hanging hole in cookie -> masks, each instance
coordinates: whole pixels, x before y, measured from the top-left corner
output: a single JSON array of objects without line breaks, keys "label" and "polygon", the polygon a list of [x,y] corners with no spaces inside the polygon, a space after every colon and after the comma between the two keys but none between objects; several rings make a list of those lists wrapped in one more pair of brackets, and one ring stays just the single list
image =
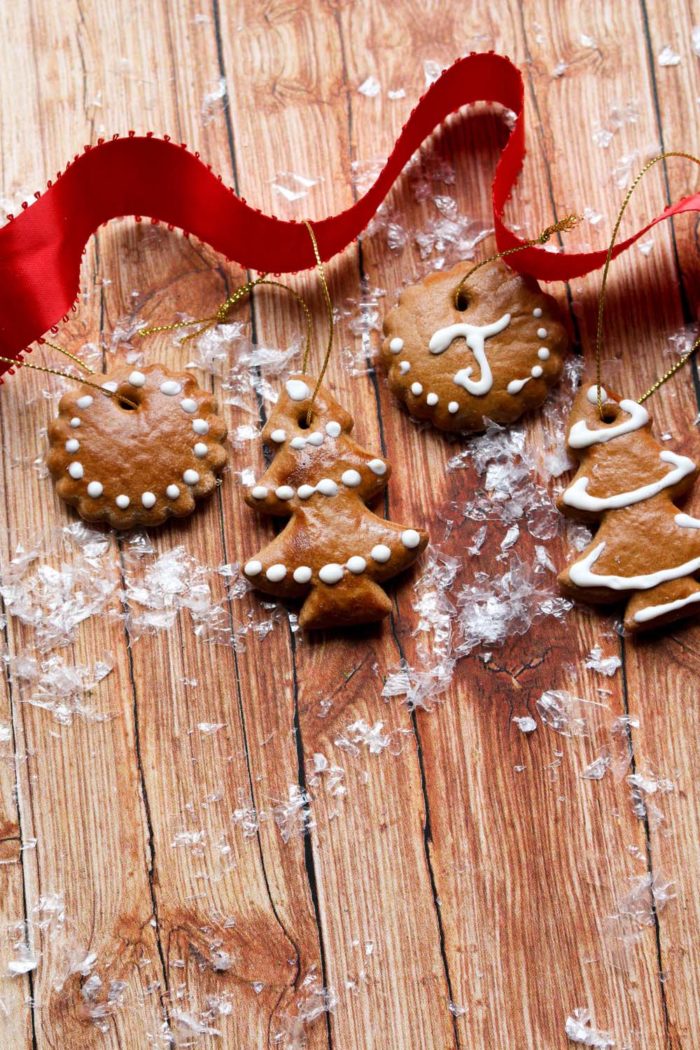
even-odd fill
[{"label": "hanging hole in cookie", "polygon": [[314,417],[312,413],[310,420],[305,413],[299,418],[298,423],[299,428],[305,430],[310,428],[312,424]]},{"label": "hanging hole in cookie", "polygon": [[140,391],[129,388],[128,394],[124,393],[120,390],[116,391],[114,399],[119,408],[125,411],[134,412],[139,408],[141,400]]},{"label": "hanging hole in cookie", "polygon": [[466,290],[460,289],[455,298],[454,303],[457,310],[461,312],[465,311],[469,305],[469,299]]},{"label": "hanging hole in cookie", "polygon": [[619,412],[619,406],[616,404],[603,404],[602,409],[601,418],[604,423],[612,423],[617,419]]}]

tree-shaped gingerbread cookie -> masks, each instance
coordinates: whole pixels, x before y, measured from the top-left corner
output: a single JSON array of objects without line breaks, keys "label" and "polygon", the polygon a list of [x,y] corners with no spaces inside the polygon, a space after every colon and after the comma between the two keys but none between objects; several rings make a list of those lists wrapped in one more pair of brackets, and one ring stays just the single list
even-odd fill
[{"label": "tree-shaped gingerbread cookie", "polygon": [[572,597],[595,603],[611,603],[627,599],[624,626],[631,632],[651,628],[700,611],[700,582],[695,578],[700,572],[700,520],[681,511],[673,501],[690,490],[699,470],[691,459],[662,447],[653,436],[649,414],[643,405],[601,390],[604,419],[600,418],[596,386],[586,386],[579,394],[573,406],[567,443],[580,462],[575,478],[559,499],[559,507],[565,514],[600,525],[592,541],[559,578],[564,591]]},{"label": "tree-shaped gingerbread cookie", "polygon": [[349,436],[354,419],[321,386],[312,407],[311,403],[315,380],[303,375],[290,379],[263,431],[263,440],[277,451],[267,471],[245,496],[248,504],[264,514],[291,518],[284,529],[270,543],[247,562],[243,571],[256,587],[276,597],[305,599],[298,619],[302,627],[320,629],[382,620],[391,611],[391,601],[380,585],[412,564],[427,545],[428,533],[393,523],[375,515],[365,504],[385,488],[391,470],[388,462],[365,451]]}]

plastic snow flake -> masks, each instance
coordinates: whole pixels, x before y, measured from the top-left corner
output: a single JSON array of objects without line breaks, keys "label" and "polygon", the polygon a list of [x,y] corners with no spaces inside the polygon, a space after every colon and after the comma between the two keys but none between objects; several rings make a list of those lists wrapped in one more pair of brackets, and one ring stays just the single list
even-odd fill
[{"label": "plastic snow flake", "polygon": [[676,895],[673,882],[660,873],[648,873],[628,878],[631,888],[617,903],[617,911],[606,918],[606,932],[614,938],[627,944],[635,944],[644,934],[644,930],[655,925],[656,917]]},{"label": "plastic snow flake", "polygon": [[566,1020],[565,1027],[566,1034],[570,1041],[577,1044],[602,1050],[610,1050],[616,1045],[611,1035],[594,1027],[590,1009],[578,1007],[574,1009],[571,1014]]},{"label": "plastic snow flake", "polygon": [[9,661],[10,675],[13,681],[29,686],[31,692],[24,702],[51,712],[58,723],[69,726],[76,715],[93,722],[104,722],[113,716],[108,712],[99,712],[84,702],[85,696],[91,696],[99,683],[110,674],[113,668],[113,656],[107,653],[92,665],[70,664],[56,653],[41,662],[30,655],[21,655]]},{"label": "plastic snow flake", "polygon": [[288,790],[288,799],[274,806],[272,813],[284,843],[288,843],[293,834],[306,835],[315,825],[311,814],[310,805],[311,800],[307,792],[297,784],[290,784]]},{"label": "plastic snow flake", "polygon": [[339,1001],[332,987],[324,987],[318,977],[316,969],[312,968],[300,984],[294,1006],[286,1013],[277,1019],[280,1026],[273,1034],[274,1043],[281,1046],[282,1050],[305,1050],[308,1042],[306,1032],[309,1026],[325,1013],[333,1011]]},{"label": "plastic snow flake", "polygon": [[372,98],[377,96],[381,89],[380,81],[373,75],[369,75],[358,88],[358,92],[367,97]]},{"label": "plastic snow flake", "polygon": [[202,124],[205,126],[211,123],[217,115],[219,113],[223,112],[227,104],[228,91],[227,82],[225,77],[220,77],[215,87],[209,92],[205,94],[202,102],[201,111]]},{"label": "plastic snow flake", "polygon": [[587,766],[583,769],[580,775],[582,779],[593,780],[602,780],[611,765],[611,757],[606,754],[602,754]]},{"label": "plastic snow flake", "polygon": [[370,754],[376,755],[380,754],[390,745],[391,736],[383,733],[384,722],[377,722],[372,726],[361,718],[347,726],[342,736],[336,739],[335,744],[345,750],[352,750],[355,754],[359,754],[359,749],[356,745],[361,744],[365,746]]},{"label": "plastic snow flake", "polygon": [[681,58],[679,54],[673,50],[671,46],[665,45],[658,55],[658,62],[661,67],[672,67],[677,66],[681,63]]},{"label": "plastic snow flake", "polygon": [[614,675],[621,666],[622,662],[618,656],[614,656],[602,657],[602,646],[594,646],[588,655],[585,662],[585,666],[602,674],[610,677]]},{"label": "plastic snow flake", "polygon": [[589,735],[587,721],[581,709],[582,705],[605,706],[576,697],[566,691],[556,690],[550,690],[544,692],[536,702],[536,707],[542,721],[547,726],[563,736],[572,737]]},{"label": "plastic snow flake", "polygon": [[524,734],[529,734],[533,732],[537,729],[537,724],[534,718],[530,716],[514,716],[512,720]]}]

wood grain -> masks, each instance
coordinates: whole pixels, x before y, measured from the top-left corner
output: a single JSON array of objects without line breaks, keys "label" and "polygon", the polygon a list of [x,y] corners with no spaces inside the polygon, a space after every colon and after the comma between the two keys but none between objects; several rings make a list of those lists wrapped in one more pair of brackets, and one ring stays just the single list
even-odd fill
[{"label": "wood grain", "polygon": [[[486,658],[482,648],[463,659],[430,712],[381,698],[383,679],[402,664],[424,666],[413,572],[392,589],[396,615],[379,629],[303,638],[284,611],[265,611],[254,594],[229,593],[220,566],[240,564],[270,533],[243,503],[241,471],[263,469],[263,449],[237,432],[264,421],[264,404],[251,388],[223,407],[234,441],[231,467],[217,496],[191,520],[153,534],[150,547],[110,536],[98,569],[115,584],[103,611],[79,625],[68,645],[39,652],[37,631],[8,611],[0,745],[0,1042],[3,1047],[139,1047],[161,1042],[208,1047],[446,1048],[564,1050],[566,1015],[586,1006],[621,1048],[691,1050],[699,1027],[698,687],[700,629],[688,625],[634,645],[616,635],[613,616],[577,609],[561,621],[545,618]],[[113,130],[166,131],[189,143],[255,206],[289,216],[319,218],[346,207],[358,191],[355,177],[385,157],[432,69],[471,49],[508,53],[526,73],[529,155],[508,218],[532,234],[571,209],[603,214],[568,236],[566,245],[603,247],[622,194],[610,172],[626,156],[632,174],[658,145],[700,152],[695,115],[699,90],[691,4],[472,3],[214,1],[210,4],[34,2],[10,5],[0,49],[0,198],[15,207],[85,143]],[[477,525],[461,512],[483,484],[473,469],[445,469],[464,443],[414,426],[362,360],[374,342],[353,332],[360,298],[379,288],[380,311],[426,268],[412,236],[438,216],[430,194],[453,196],[460,213],[488,220],[490,174],[508,132],[500,116],[483,106],[448,124],[421,153],[456,166],[455,184],[434,182],[427,199],[407,172],[387,202],[387,213],[410,234],[402,251],[390,250],[381,224],[327,267],[339,312],[338,348],[328,378],[335,395],[355,415],[357,440],[391,458],[395,471],[386,506],[393,520],[429,525],[439,549],[462,563],[454,593],[480,569],[501,575],[504,525],[494,521],[478,560],[467,553]],[[108,363],[112,333],[126,322],[208,314],[244,276],[205,248],[157,227],[125,220],[101,229],[83,259],[81,309],[60,334],[67,347],[96,343]],[[606,375],[633,394],[644,389],[669,362],[666,339],[697,316],[696,227],[687,216],[654,232],[651,250],[624,255],[612,271],[606,327]],[[38,564],[58,570],[86,556],[60,528],[75,523],[34,465],[53,406],[54,381],[24,373],[2,387],[3,585],[13,580],[15,548],[40,540]],[[183,607],[167,630],[140,631],[134,582],[180,547],[217,617],[208,627]],[[18,657],[92,667],[108,652],[114,668],[83,700],[93,714],[61,724]],[[303,329],[296,304],[262,289],[236,314],[245,338],[272,347],[289,347]],[[564,738],[543,725],[527,737],[511,722],[552,688],[589,700],[590,736]],[[694,380],[688,370],[652,400],[656,425],[678,448],[700,457]],[[698,183],[695,172],[671,161],[643,181],[624,220],[629,229]],[[592,354],[599,273],[556,290],[586,358]],[[393,745],[378,755],[342,743],[356,721],[381,722]],[[553,411],[527,422],[527,446],[538,463],[558,431]],[[308,794],[310,833],[282,834],[290,789]],[[4,976],[22,921],[38,965],[23,977]],[[597,782],[579,776],[605,745],[630,762]],[[314,309],[316,355],[325,341],[323,310],[313,274],[293,279]],[[583,665],[596,644],[624,663],[611,679]],[[160,336],[144,352],[180,368],[189,351]],[[662,779],[662,790],[633,807],[628,773]],[[303,199],[286,200],[274,184],[300,188],[290,172],[313,178]],[[523,526],[516,553],[531,565],[537,541]],[[629,735],[609,733],[619,715],[634,719]],[[681,55],[678,66],[658,64],[666,44]],[[559,537],[546,547],[560,565],[568,549]],[[335,780],[317,772],[320,754],[336,769]],[[374,96],[356,90],[372,75],[381,87]],[[598,128],[613,128],[606,149],[592,138]],[[226,400],[220,377],[199,373]]]}]

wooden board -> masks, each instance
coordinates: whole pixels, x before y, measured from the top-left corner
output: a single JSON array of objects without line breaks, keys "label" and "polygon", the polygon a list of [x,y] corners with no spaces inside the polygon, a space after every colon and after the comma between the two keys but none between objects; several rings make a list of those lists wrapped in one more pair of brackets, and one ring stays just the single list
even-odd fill
[{"label": "wooden board", "polygon": [[[397,607],[390,625],[350,635],[304,638],[284,611],[226,584],[270,530],[242,501],[242,478],[263,470],[262,448],[254,436],[267,409],[251,382],[223,381],[217,366],[198,375],[218,393],[233,437],[231,468],[215,498],[191,520],[154,534],[94,540],[58,502],[41,468],[42,432],[54,410],[59,381],[25,372],[2,387],[2,579],[7,605],[5,692],[0,703],[0,1044],[4,1047],[132,1047],[163,1044],[252,1048],[566,1048],[566,1017],[586,1007],[619,1048],[689,1050],[697,1043],[700,972],[697,704],[700,631],[688,625],[638,644],[616,635],[613,617],[583,610],[541,618],[503,644],[477,646],[416,712],[381,691],[403,665],[425,672],[440,665],[441,632],[458,625],[416,570],[391,591]],[[255,206],[287,216],[319,218],[346,207],[387,153],[431,73],[470,49],[508,53],[526,75],[529,154],[507,215],[531,235],[572,209],[588,216],[566,245],[603,247],[623,193],[612,173],[632,175],[660,146],[700,153],[695,115],[700,90],[689,4],[465,4],[367,3],[148,3],[9,4],[0,54],[2,206],[10,212],[85,143],[114,130],[163,131],[188,142]],[[566,538],[533,536],[523,520],[513,553],[500,550],[508,526],[494,517],[480,555],[468,554],[480,524],[463,511],[485,484],[472,465],[447,467],[469,445],[414,426],[370,367],[379,319],[400,288],[440,262],[440,244],[421,258],[415,234],[467,237],[488,225],[490,176],[507,133],[501,116],[482,106],[449,122],[400,180],[376,225],[327,269],[340,324],[329,384],[355,417],[358,441],[394,462],[386,510],[395,521],[428,522],[440,557],[458,559],[451,600],[481,572],[501,577],[515,562],[532,566],[539,546],[562,565]],[[83,259],[81,308],[59,336],[70,349],[94,343],[94,360],[110,361],[117,334],[142,321],[208,315],[244,275],[205,248],[161,228],[125,220],[100,230]],[[685,216],[621,259],[612,271],[606,327],[607,374],[641,392],[670,363],[668,337],[693,322],[698,290],[694,220]],[[285,349],[301,336],[297,304],[262,289],[237,313],[241,337],[228,340],[225,372],[254,344]],[[656,426],[684,451],[700,456],[691,370],[653,398]],[[628,209],[628,229],[698,184],[686,162],[670,161],[645,179]],[[592,353],[600,274],[554,290],[568,314],[585,357]],[[566,400],[559,394],[552,409],[527,422],[525,442],[540,492],[557,488],[541,467],[560,430]],[[563,737],[540,722],[535,703],[549,689],[582,697],[589,735]],[[164,336],[148,341],[144,354],[179,367],[198,351]],[[312,274],[293,281],[313,307],[317,356],[326,338],[321,297]],[[37,622],[11,602],[13,584],[25,590],[38,571],[62,573],[32,592]],[[623,664],[610,678],[584,664],[595,645]],[[362,720],[391,744],[374,753],[347,728]],[[616,768],[597,782],[580,775],[606,747]],[[18,928],[37,966],[7,977],[10,960],[22,957]],[[96,611],[71,628],[66,619],[87,594]],[[539,729],[525,736],[511,718],[534,714]],[[51,634],[62,586],[65,635]],[[629,773],[657,791],[633,799]],[[161,585],[180,581],[172,614]],[[118,353],[144,353],[137,336]],[[680,62],[659,62],[667,46]]]}]

